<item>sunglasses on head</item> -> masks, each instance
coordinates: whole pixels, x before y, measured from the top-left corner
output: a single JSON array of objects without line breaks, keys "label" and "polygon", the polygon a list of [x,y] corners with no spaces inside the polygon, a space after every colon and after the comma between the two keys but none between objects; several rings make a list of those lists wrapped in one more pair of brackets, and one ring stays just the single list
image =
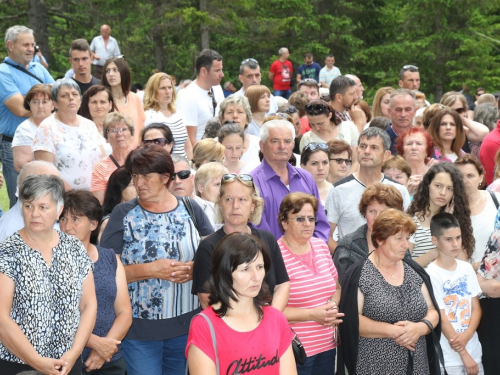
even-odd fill
[{"label": "sunglasses on head", "polygon": [[306,83],[311,83],[315,85],[318,85],[318,83],[315,79],[311,78],[306,78],[302,80],[301,81],[298,85],[299,88]]},{"label": "sunglasses on head", "polygon": [[406,70],[418,71],[419,70],[417,66],[413,65],[407,65],[403,66],[403,69]]},{"label": "sunglasses on head", "polygon": [[328,145],[325,143],[319,143],[311,142],[313,143],[309,143],[306,147],[305,145],[304,150],[310,151],[314,151],[318,149],[326,151],[330,150],[329,149]]},{"label": "sunglasses on head", "polygon": [[157,139],[143,140],[143,144],[145,145],[150,144],[154,144],[162,146],[162,147],[170,143],[166,138],[155,138]]},{"label": "sunglasses on head", "polygon": [[253,182],[253,178],[251,175],[245,174],[236,174],[233,173],[229,174],[224,174],[222,177],[222,181],[227,181],[236,179],[236,178],[242,181],[251,182]]},{"label": "sunglasses on head", "polygon": [[258,64],[258,61],[256,59],[252,58],[248,58],[244,60],[243,60],[240,65],[246,64],[246,63],[250,62],[250,61],[255,63]]},{"label": "sunglasses on head", "polygon": [[328,108],[323,104],[320,103],[316,104],[307,104],[305,107],[307,114],[312,115],[316,115],[323,114],[323,113],[327,114],[330,112]]},{"label": "sunglasses on head", "polygon": [[176,176],[180,179],[182,180],[186,179],[191,175],[191,171],[189,170],[183,170],[173,173],[172,178],[172,180],[175,180]]}]

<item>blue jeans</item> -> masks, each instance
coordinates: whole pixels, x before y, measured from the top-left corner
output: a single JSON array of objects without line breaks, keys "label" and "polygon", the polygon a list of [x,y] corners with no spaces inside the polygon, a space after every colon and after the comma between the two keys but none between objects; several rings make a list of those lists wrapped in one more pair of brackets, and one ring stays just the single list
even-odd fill
[{"label": "blue jeans", "polygon": [[274,96],[280,96],[288,100],[292,92],[290,88],[289,90],[274,90],[273,93]]},{"label": "blue jeans", "polygon": [[307,357],[306,362],[302,365],[297,364],[297,369],[298,375],[331,375],[335,373],[335,366],[336,348],[328,351],[317,354],[313,356]]},{"label": "blue jeans", "polygon": [[1,154],[1,158],[4,178],[7,189],[8,194],[10,203],[10,208],[15,205],[17,199],[16,195],[17,185],[17,180],[18,174],[14,167],[13,155],[12,150],[12,143],[10,142],[2,141],[0,150]]},{"label": "blue jeans", "polygon": [[166,340],[150,341],[144,341],[125,339],[122,343],[122,348],[123,356],[127,363],[127,375],[185,375],[186,365],[187,367],[185,352],[188,334]]}]

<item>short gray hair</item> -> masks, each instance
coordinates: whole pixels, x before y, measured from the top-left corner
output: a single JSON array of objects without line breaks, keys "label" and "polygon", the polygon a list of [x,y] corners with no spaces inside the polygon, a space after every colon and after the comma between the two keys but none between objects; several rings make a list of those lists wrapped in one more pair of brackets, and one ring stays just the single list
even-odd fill
[{"label": "short gray hair", "polygon": [[416,105],[416,98],[415,94],[412,90],[406,89],[397,89],[399,90],[394,90],[390,95],[390,101],[389,105],[392,109],[392,106],[393,98],[399,96],[404,96],[408,95],[412,97],[414,108]]},{"label": "short gray hair", "polygon": [[247,97],[243,96],[231,95],[223,100],[220,105],[219,116],[220,122],[222,126],[224,122],[224,115],[227,108],[229,104],[232,104],[243,107],[247,116],[248,124],[245,124],[245,128],[252,120],[252,114],[250,105]]},{"label": "short gray hair", "polygon": [[484,104],[479,104],[475,106],[473,120],[477,122],[481,123],[485,125],[491,130],[495,129],[497,120],[498,120],[499,116],[497,107],[491,104],[487,103],[482,103]]},{"label": "short gray hair", "polygon": [[255,59],[246,59],[240,66],[239,73],[240,71],[240,75],[243,75],[244,73],[244,69],[246,68],[254,70],[255,69],[260,68],[259,64],[258,63]]},{"label": "short gray hair", "polygon": [[55,176],[60,176],[59,170],[55,166],[53,163],[47,161],[39,160],[34,160],[24,165],[19,174],[17,180],[17,186],[20,187],[23,183],[26,178],[31,175],[50,174],[57,175]]},{"label": "short gray hair", "polygon": [[286,51],[288,51],[288,48],[286,47],[281,47],[279,50],[279,56],[280,56]]},{"label": "short gray hair", "polygon": [[22,25],[16,25],[11,27],[6,31],[5,38],[5,44],[8,51],[7,44],[7,42],[10,41],[14,43],[17,41],[17,38],[19,34],[34,34],[32,29]]},{"label": "short gray hair", "polygon": [[51,92],[52,96],[52,100],[57,103],[58,96],[59,90],[63,87],[69,87],[77,90],[81,98],[81,93],[80,89],[78,85],[73,79],[69,78],[64,78],[62,79],[58,79],[52,86],[52,90]]},{"label": "short gray hair", "polygon": [[284,128],[290,130],[292,134],[292,140],[296,139],[295,138],[295,129],[293,124],[286,120],[270,120],[272,121],[265,122],[261,128],[260,135],[260,140],[264,143],[266,142],[268,137],[269,137],[269,133],[271,129],[281,128],[282,129]]},{"label": "short gray hair", "polygon": [[48,194],[49,194],[53,201],[57,203],[57,207],[58,211],[63,205],[64,201],[64,182],[60,177],[53,175],[31,175],[26,178],[20,187],[19,198],[21,202],[32,202]]},{"label": "short gray hair", "polygon": [[123,113],[117,112],[111,112],[106,115],[103,125],[103,135],[105,139],[108,139],[108,132],[107,132],[109,127],[115,124],[123,123],[127,126],[130,131],[133,137],[135,129],[132,119],[127,115]]},{"label": "short gray hair", "polygon": [[181,155],[177,154],[172,154],[174,155],[171,155],[172,160],[174,164],[178,163],[179,162],[184,162],[190,169],[190,164],[187,158]]},{"label": "short gray hair", "polygon": [[391,143],[391,139],[386,131],[377,127],[370,127],[366,129],[360,134],[360,135],[358,139],[358,147],[363,137],[364,138],[368,140],[374,137],[378,137],[382,139],[383,147],[384,151],[390,150]]}]

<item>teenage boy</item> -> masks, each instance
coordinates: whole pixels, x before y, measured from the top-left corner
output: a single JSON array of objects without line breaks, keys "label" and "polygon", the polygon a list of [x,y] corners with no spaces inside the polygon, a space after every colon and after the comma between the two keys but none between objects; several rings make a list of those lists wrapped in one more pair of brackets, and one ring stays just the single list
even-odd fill
[{"label": "teenage boy", "polygon": [[456,259],[462,248],[461,228],[458,221],[451,213],[439,213],[431,219],[430,227],[432,240],[438,251],[438,256],[434,262],[430,263],[426,270],[430,276],[436,299],[440,309],[442,326],[441,345],[443,351],[446,370],[449,375],[460,374],[476,375],[485,373],[481,362],[482,350],[476,331],[481,318],[481,310],[478,296],[481,292],[476,275],[470,263]]}]

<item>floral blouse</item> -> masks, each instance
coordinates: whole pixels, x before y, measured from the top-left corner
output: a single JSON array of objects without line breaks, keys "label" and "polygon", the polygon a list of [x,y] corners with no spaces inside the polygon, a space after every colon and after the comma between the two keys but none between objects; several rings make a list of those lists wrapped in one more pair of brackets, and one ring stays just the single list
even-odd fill
[{"label": "floral blouse", "polygon": [[490,237],[487,244],[485,254],[483,258],[480,266],[477,272],[486,279],[495,279],[500,280],[500,270],[499,266],[500,256],[500,230],[496,230]]},{"label": "floral blouse", "polygon": [[[40,252],[28,247],[17,231],[0,244],[0,272],[12,279],[15,283],[15,288],[10,316],[19,327],[41,357],[59,358],[72,347],[73,341],[80,322],[80,315],[79,306],[82,293],[83,282],[92,270],[93,264],[81,242],[74,237],[58,231],[59,243],[53,250],[51,267],[47,263]],[[0,342],[0,359],[12,362],[24,363],[15,356]]]}]

